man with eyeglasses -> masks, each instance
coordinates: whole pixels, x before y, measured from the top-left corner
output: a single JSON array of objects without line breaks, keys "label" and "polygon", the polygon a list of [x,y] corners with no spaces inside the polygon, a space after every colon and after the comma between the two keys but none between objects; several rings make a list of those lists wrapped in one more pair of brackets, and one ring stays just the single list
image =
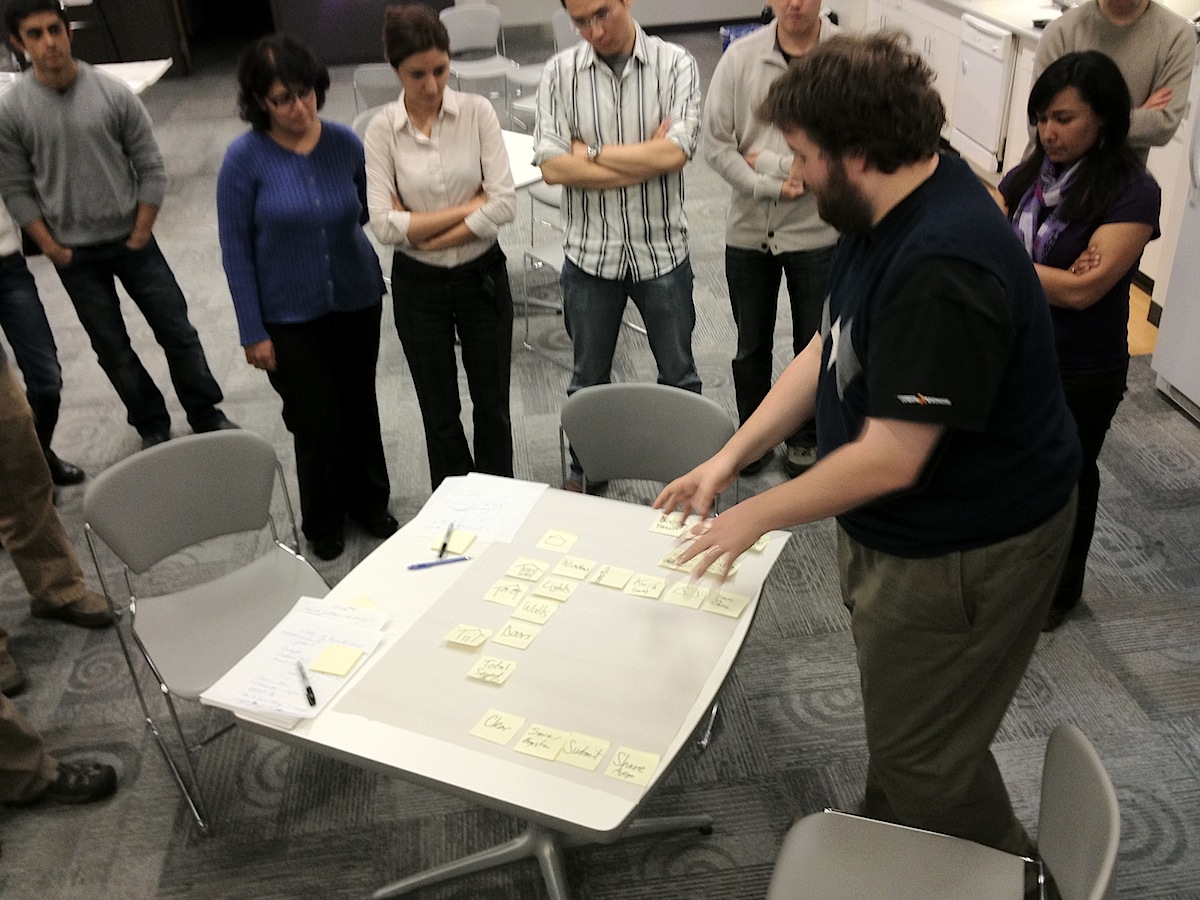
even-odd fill
[{"label": "man with eyeglasses", "polygon": [[58,0],[10,0],[4,11],[12,45],[31,62],[32,72],[17,80],[0,101],[0,193],[13,218],[54,265],[105,372],[128,411],[128,422],[138,430],[144,449],[169,439],[171,420],[163,397],[134,351],[121,312],[115,281],[119,278],[164,350],[173,384],[193,430],[200,432],[236,427],[217,406],[223,395],[210,371],[197,332],[188,319],[186,301],[151,232],[167,188],[165,167],[144,107],[128,87],[73,59],[69,24]]},{"label": "man with eyeglasses", "polygon": [[[699,134],[700,86],[696,62],[683,48],[647,35],[631,16],[631,0],[561,0],[584,41],[547,62],[539,90],[534,159],[547,183],[564,185],[565,261],[561,277],[565,324],[574,346],[573,374],[567,392],[610,381],[612,360],[627,297],[641,312],[658,369],[658,382],[697,392],[702,388],[692,353],[691,336],[695,321],[686,219],[683,207],[683,168],[695,152]],[[567,490],[582,491],[582,471],[574,457]]]}]

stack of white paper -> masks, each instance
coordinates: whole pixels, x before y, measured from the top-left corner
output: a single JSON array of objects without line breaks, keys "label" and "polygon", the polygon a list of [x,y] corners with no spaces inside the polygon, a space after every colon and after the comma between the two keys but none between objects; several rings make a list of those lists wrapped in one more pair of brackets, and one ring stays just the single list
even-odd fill
[{"label": "stack of white paper", "polygon": [[[348,678],[382,640],[388,614],[369,603],[341,602],[304,596],[267,636],[228,672],[200,696],[201,703],[241,712],[249,712],[269,720],[295,720],[313,717],[329,703]],[[311,685],[316,704],[310,704],[304,679]]]}]

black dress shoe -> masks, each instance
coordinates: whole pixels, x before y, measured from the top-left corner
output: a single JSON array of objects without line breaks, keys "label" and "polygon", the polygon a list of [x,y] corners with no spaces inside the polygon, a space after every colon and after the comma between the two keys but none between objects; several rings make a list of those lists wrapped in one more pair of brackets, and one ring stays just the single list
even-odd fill
[{"label": "black dress shoe", "polygon": [[386,539],[395,533],[399,527],[396,519],[386,510],[378,514],[368,517],[352,517],[355,522],[366,532],[375,538]]},{"label": "black dress shoe", "polygon": [[314,555],[320,559],[327,561],[335,559],[341,555],[344,551],[344,540],[341,538],[324,538],[326,539],[312,540],[309,542]]},{"label": "black dress shoe", "polygon": [[62,460],[52,450],[47,450],[45,454],[52,481],[55,485],[62,486],[76,485],[85,480],[86,475],[82,469],[75,464]]},{"label": "black dress shoe", "polygon": [[194,433],[206,433],[224,430],[241,430],[239,426],[222,413],[215,418],[206,423],[201,427],[194,427]]}]

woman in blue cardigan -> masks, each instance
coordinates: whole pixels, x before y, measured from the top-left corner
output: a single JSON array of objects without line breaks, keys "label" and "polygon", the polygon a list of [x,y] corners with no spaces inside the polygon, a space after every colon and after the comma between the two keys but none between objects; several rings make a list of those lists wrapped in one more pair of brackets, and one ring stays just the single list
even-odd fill
[{"label": "woman in blue cardigan", "polygon": [[259,40],[244,51],[238,70],[240,115],[253,127],[229,146],[218,180],[217,197],[220,246],[247,363],[264,371],[283,402],[283,418],[294,439],[304,533],[319,559],[333,559],[342,553],[347,516],[374,537],[386,538],[398,527],[388,510],[390,488],[380,430],[375,381],[384,287],[378,259],[361,227],[366,221],[364,150],[351,130],[318,117],[330,80],[327,70],[308,49],[290,37],[275,34]]}]

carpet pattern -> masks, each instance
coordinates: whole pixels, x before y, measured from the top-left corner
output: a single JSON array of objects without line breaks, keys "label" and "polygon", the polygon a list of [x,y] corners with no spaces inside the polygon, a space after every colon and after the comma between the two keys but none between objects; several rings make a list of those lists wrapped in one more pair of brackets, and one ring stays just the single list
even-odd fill
[{"label": "carpet pattern", "polygon": [[[200,774],[213,822],[212,835],[199,836],[142,720],[115,636],[31,619],[21,582],[7,557],[0,556],[0,614],[31,685],[18,704],[63,758],[98,758],[117,766],[121,785],[115,799],[92,807],[0,810],[0,895],[16,898],[361,897],[386,882],[512,837],[521,826],[509,817],[236,729],[201,752]],[[1117,893],[1128,898],[1200,898],[1200,432],[1155,391],[1147,360],[1138,358],[1103,456],[1101,508],[1082,609],[1057,632],[1044,637],[996,741],[996,751],[1021,819],[1034,830],[1044,741],[1057,721],[1073,720],[1094,740],[1116,783],[1123,819]],[[715,834],[670,836],[571,851],[566,864],[574,896],[582,900],[762,897],[782,835],[793,818],[828,806],[855,808],[867,764],[853,646],[838,595],[831,524],[797,528],[770,580],[748,641],[726,687],[715,741],[705,754],[688,750],[645,809],[648,814],[712,813]],[[217,248],[213,190],[225,146],[244,129],[234,110],[232,63],[228,55],[201,61],[196,75],[157,84],[145,96],[168,162],[171,184],[156,232],[180,280],[233,419],[273,441],[295,486],[292,447],[266,379],[244,364]],[[59,344],[66,382],[56,449],[94,474],[139,447],[49,264],[31,260]],[[694,346],[706,393],[734,413],[728,365],[734,342],[723,274],[723,226],[728,190],[701,160],[686,175],[698,314]],[[429,496],[419,410],[387,309],[378,383],[396,516],[406,522]],[[519,477],[559,483],[557,419],[568,372],[520,345],[524,322],[518,318],[513,371],[513,417]],[[528,861],[416,894],[423,900],[536,898],[545,895],[535,863]],[[643,337],[625,329],[614,366],[618,380],[653,380],[654,367]],[[537,348],[562,363],[570,358],[560,315],[533,306],[530,337]],[[160,576],[216,574],[247,548],[222,543],[174,563]],[[65,488],[58,503],[91,585],[96,581],[82,536],[82,488]],[[168,385],[164,359],[132,305],[126,313],[135,345],[160,385]],[[349,68],[338,68],[324,115],[347,123],[355,115]],[[352,531],[344,557],[318,566],[332,585],[373,548],[375,541]],[[517,221],[501,235],[518,289],[529,224],[523,203]],[[677,35],[697,55],[706,79],[720,51],[716,29]],[[198,735],[228,720],[223,712],[185,705],[186,725]],[[760,475],[741,481],[742,496],[785,478],[778,458]],[[783,304],[776,363],[786,363],[790,330]],[[530,294],[553,301],[554,282],[534,274]],[[651,485],[618,485],[617,496],[647,500]],[[179,435],[183,418],[174,395],[168,395]]]}]

